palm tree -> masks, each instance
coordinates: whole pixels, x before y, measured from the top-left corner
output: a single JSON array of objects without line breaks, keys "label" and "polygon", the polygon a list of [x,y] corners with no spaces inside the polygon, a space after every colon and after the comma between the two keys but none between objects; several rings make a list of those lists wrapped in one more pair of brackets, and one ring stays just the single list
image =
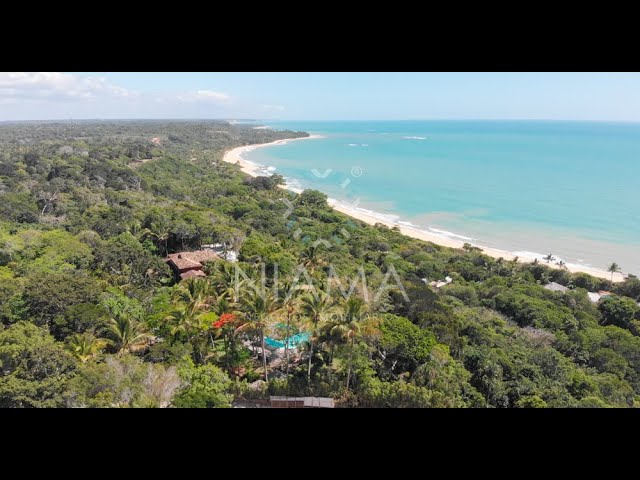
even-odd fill
[{"label": "palm tree", "polygon": [[174,292],[173,309],[164,317],[174,342],[179,336],[184,334],[192,345],[196,356],[195,360],[202,363],[203,359],[199,341],[201,335],[209,329],[210,318],[209,309],[215,302],[214,289],[207,279],[191,279],[181,283],[179,288]]},{"label": "palm tree", "polygon": [[[215,314],[219,317],[225,314],[230,314],[238,316],[240,313],[236,308],[237,304],[229,299],[226,295],[219,295],[216,301],[209,306],[209,311]],[[212,334],[210,332],[210,337],[213,348],[214,346],[214,342]]]},{"label": "palm tree", "polygon": [[145,343],[151,336],[146,330],[143,324],[131,318],[127,315],[122,315],[109,319],[109,331],[112,336],[119,355],[121,355],[126,352],[130,352],[136,347]]},{"label": "palm tree", "polygon": [[621,272],[620,266],[616,263],[614,262],[609,266],[608,271],[609,272],[611,272],[611,283],[613,283],[613,277],[614,273]]},{"label": "palm tree", "polygon": [[[236,296],[236,289],[240,285],[236,286],[235,269],[231,263],[223,262],[216,262],[216,268],[211,278],[212,285],[215,291],[218,296],[224,296],[237,301]],[[239,279],[239,285],[243,282]]]},{"label": "palm tree", "polygon": [[333,321],[329,325],[329,336],[334,339],[340,342],[347,343],[349,350],[346,389],[348,392],[352,373],[353,359],[353,352],[355,343],[355,339],[361,328],[361,321],[365,318],[364,309],[364,301],[356,297],[349,297],[342,305],[342,313],[334,317]]},{"label": "palm tree", "polygon": [[169,329],[169,331],[174,341],[182,335],[184,335],[192,345],[194,354],[198,358],[193,358],[199,363],[203,363],[204,357],[201,350],[201,344],[199,340],[202,334],[207,331],[210,325],[208,320],[206,311],[201,311],[195,308],[196,302],[191,303],[185,303],[177,304],[165,317],[165,321]]},{"label": "palm tree", "polygon": [[332,327],[337,323],[337,319],[341,314],[334,310],[320,325],[319,334],[317,338],[318,342],[321,342],[322,347],[328,347],[329,353],[327,364],[331,366],[333,362],[335,348],[338,344],[342,343],[343,339],[337,335],[338,331],[332,331]]},{"label": "palm tree", "polygon": [[268,377],[264,336],[264,330],[271,316],[278,308],[278,301],[274,294],[269,290],[259,291],[258,289],[248,288],[242,298],[242,304],[245,311],[245,317],[247,321],[240,329],[251,327],[255,328],[259,332],[261,344],[263,365],[265,378],[268,383]]},{"label": "palm tree", "polygon": [[336,344],[343,343],[347,344],[349,348],[349,352],[347,376],[347,385],[346,389],[349,390],[353,368],[353,352],[355,345],[355,339],[359,336],[372,336],[378,334],[379,318],[375,316],[371,316],[366,313],[366,307],[364,302],[361,298],[351,297],[341,304],[342,312],[332,317],[325,326],[325,336],[331,344],[332,353]]},{"label": "palm tree", "polygon": [[151,223],[150,228],[146,228],[141,232],[140,237],[150,236],[155,237],[159,245],[163,247],[163,254],[166,255],[168,254],[168,239],[171,234],[171,226],[167,219],[162,218],[157,221]]},{"label": "palm tree", "polygon": [[332,308],[332,303],[328,294],[322,291],[318,291],[318,295],[308,294],[302,298],[301,309],[302,313],[308,317],[309,326],[311,327],[310,348],[308,371],[308,382],[310,385],[311,379],[311,371],[314,348],[318,334],[319,327],[325,319],[326,314],[328,314]]},{"label": "palm tree", "polygon": [[545,259],[547,263],[551,263],[550,262],[555,259],[554,258],[553,254],[548,254],[548,255],[543,257],[544,261]]},{"label": "palm tree", "polygon": [[218,296],[217,300],[209,306],[210,311],[214,313],[219,316],[225,313],[235,313],[234,311],[235,303],[230,301],[226,295]]},{"label": "palm tree", "polygon": [[96,356],[107,346],[108,340],[96,338],[93,334],[85,332],[81,334],[77,333],[69,337],[66,349],[75,357],[83,363],[85,363],[92,358]]},{"label": "palm tree", "polygon": [[137,237],[141,236],[137,233],[140,231],[141,227],[141,223],[139,220],[135,219],[128,223],[128,229],[132,235],[133,235]]},{"label": "palm tree", "polygon": [[320,244],[312,244],[308,246],[301,252],[299,262],[304,267],[309,269],[312,274],[317,267],[324,265],[324,260],[321,255],[319,248]]},{"label": "palm tree", "polygon": [[[221,328],[216,331],[217,343],[222,344],[224,351],[223,362],[229,374],[235,378],[238,374],[239,365],[237,361],[238,345],[238,333],[243,330],[237,326],[237,321],[238,317],[233,313],[226,312],[225,315],[232,324],[232,328],[225,328],[226,323],[223,323]],[[213,335],[210,335],[212,342],[212,346],[214,346]]]},{"label": "palm tree", "polygon": [[168,239],[171,234],[171,224],[169,219],[165,217],[160,217],[159,219],[151,223],[150,229],[154,236],[163,244],[164,248],[164,254],[167,255],[168,253]]},{"label": "palm tree", "polygon": [[556,264],[562,269],[567,270],[568,268],[565,262],[561,260]]},{"label": "palm tree", "polygon": [[284,286],[285,296],[281,302],[282,306],[281,310],[285,315],[286,320],[285,339],[285,350],[286,372],[287,378],[289,374],[289,343],[291,327],[291,322],[295,312],[299,307],[300,302],[299,293],[301,292],[290,283],[286,283]]},{"label": "palm tree", "polygon": [[178,304],[182,303],[188,306],[191,311],[195,312],[205,310],[214,299],[214,291],[208,280],[204,279],[193,278],[181,283],[179,288],[174,291],[174,304]]}]

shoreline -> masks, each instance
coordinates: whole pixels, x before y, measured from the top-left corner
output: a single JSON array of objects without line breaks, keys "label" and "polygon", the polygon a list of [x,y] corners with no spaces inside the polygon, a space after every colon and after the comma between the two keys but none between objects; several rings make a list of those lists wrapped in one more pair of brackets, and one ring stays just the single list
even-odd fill
[{"label": "shoreline", "polygon": [[[371,225],[379,223],[391,228],[398,227],[402,234],[417,239],[429,242],[446,247],[461,249],[465,243],[471,243],[431,233],[416,227],[412,227],[401,223],[382,219],[365,211],[344,205],[333,199],[328,199],[328,203],[334,210]],[[257,148],[286,144],[293,141],[319,139],[324,137],[320,135],[311,135],[307,137],[277,140],[273,142],[237,147],[226,152],[223,157],[223,161],[232,164],[239,164],[242,172],[253,177],[259,176],[268,168],[246,160],[241,156]],[[502,258],[506,260],[512,260],[517,257],[519,263],[532,263],[536,257],[518,256],[511,252],[481,245],[471,244],[481,249],[484,254],[494,258]],[[574,273],[586,273],[595,277],[610,280],[612,275],[603,269],[573,264],[567,264],[567,271]],[[624,273],[615,273],[612,278],[614,283],[622,282],[626,278]],[[540,263],[551,268],[560,269],[558,265],[538,259]],[[300,194],[302,190],[280,185],[281,188]]]},{"label": "shoreline", "polygon": [[[307,137],[301,137],[289,139],[283,139],[265,143],[248,145],[234,148],[225,152],[223,159],[224,162],[235,164],[239,164],[242,172],[254,177],[258,176],[266,167],[261,166],[249,161],[245,160],[242,155],[255,149],[270,146],[283,145],[294,141],[316,139],[325,138],[321,135],[311,135]],[[300,193],[298,190],[294,193]]]}]

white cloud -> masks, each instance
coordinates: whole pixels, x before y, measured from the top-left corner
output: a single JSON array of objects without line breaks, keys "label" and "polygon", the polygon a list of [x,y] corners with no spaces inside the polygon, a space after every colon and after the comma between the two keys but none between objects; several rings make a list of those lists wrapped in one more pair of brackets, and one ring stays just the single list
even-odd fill
[{"label": "white cloud", "polygon": [[285,109],[285,107],[281,105],[262,105],[262,108],[266,110],[275,111],[284,111]]},{"label": "white cloud", "polygon": [[53,101],[66,100],[83,100],[99,98],[121,98],[136,97],[137,93],[110,83],[103,77],[91,77],[55,72],[0,72],[0,100],[8,101],[17,100],[23,101],[28,100]]},{"label": "white cloud", "polygon": [[89,118],[246,118],[277,117],[285,108],[280,105],[249,101],[224,91],[204,85],[188,90],[177,89],[161,91],[143,88],[133,91],[112,83],[108,74],[89,76],[77,74],[54,72],[20,72],[6,73],[0,72],[0,121],[9,120]]},{"label": "white cloud", "polygon": [[198,90],[197,93],[198,98],[205,99],[210,99],[216,101],[226,101],[230,99],[229,95],[223,93],[210,90]]},{"label": "white cloud", "polygon": [[199,90],[178,94],[175,98],[178,100],[184,102],[197,102],[220,103],[227,103],[231,100],[231,96],[225,93],[211,90]]}]

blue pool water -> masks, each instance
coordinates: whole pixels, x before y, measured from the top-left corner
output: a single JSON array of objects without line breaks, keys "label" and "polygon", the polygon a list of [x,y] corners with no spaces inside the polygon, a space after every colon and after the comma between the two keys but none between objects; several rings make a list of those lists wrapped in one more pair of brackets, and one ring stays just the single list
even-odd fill
[{"label": "blue pool water", "polygon": [[[303,342],[308,341],[309,337],[308,333],[303,332],[298,334],[290,335],[288,344],[289,348],[296,348],[299,344]],[[272,348],[285,348],[286,343],[269,337],[265,337],[265,346]]]}]

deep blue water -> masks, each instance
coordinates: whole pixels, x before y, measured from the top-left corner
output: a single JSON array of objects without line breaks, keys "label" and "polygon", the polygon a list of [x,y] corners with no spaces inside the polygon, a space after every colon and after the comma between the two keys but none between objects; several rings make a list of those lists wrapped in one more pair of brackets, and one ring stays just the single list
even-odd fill
[{"label": "deep blue water", "polygon": [[301,141],[255,150],[246,155],[247,160],[272,166],[294,186],[321,190],[333,198],[429,229],[470,238],[473,243],[519,252],[553,253],[569,262],[604,268],[614,260],[626,271],[640,274],[640,124],[616,123],[539,121],[395,121],[355,122],[269,122],[272,128],[302,130],[322,135],[326,138]]}]

